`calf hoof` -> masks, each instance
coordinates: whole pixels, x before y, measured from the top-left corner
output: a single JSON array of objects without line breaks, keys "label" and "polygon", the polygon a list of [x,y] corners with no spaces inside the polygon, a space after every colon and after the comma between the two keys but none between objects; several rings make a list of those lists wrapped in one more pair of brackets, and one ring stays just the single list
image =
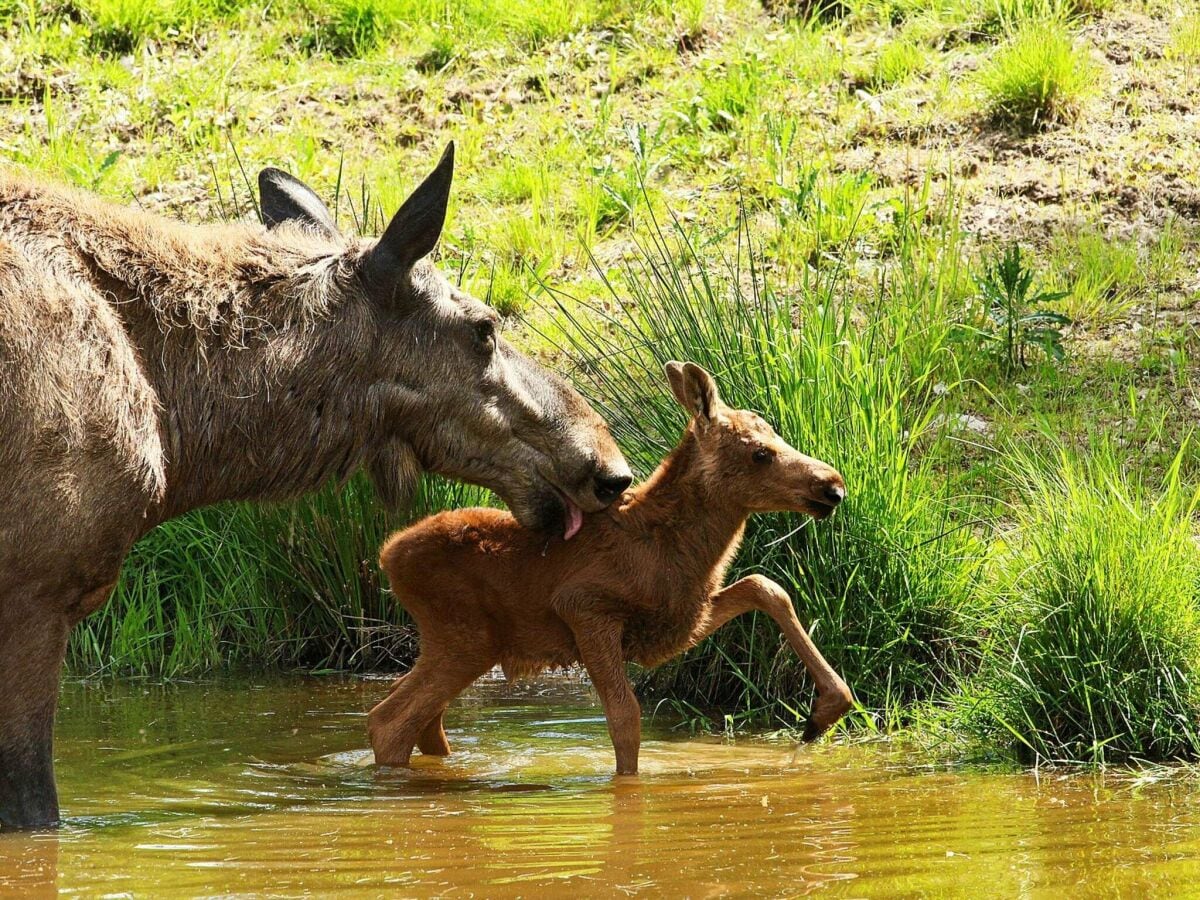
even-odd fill
[{"label": "calf hoof", "polygon": [[802,735],[802,739],[805,743],[814,741],[836,724],[851,707],[854,700],[848,688],[843,684],[841,688],[818,697]]},{"label": "calf hoof", "polygon": [[405,753],[375,749],[374,754],[375,764],[379,766],[399,768],[405,768],[410,767],[411,757],[411,751]]},{"label": "calf hoof", "polygon": [[373,732],[370,736],[376,766],[403,767],[409,767],[413,748],[411,746],[406,750],[395,742],[389,742],[377,737]]},{"label": "calf hoof", "polygon": [[810,743],[816,740],[829,729],[829,725],[819,725],[815,719],[810,718],[806,724],[802,736],[803,743]]}]

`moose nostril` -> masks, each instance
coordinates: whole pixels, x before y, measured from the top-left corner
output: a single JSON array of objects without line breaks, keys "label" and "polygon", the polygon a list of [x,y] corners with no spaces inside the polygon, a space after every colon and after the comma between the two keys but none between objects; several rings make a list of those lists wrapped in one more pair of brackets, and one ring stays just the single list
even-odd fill
[{"label": "moose nostril", "polygon": [[845,488],[839,485],[830,485],[825,488],[824,494],[830,504],[835,505],[839,504],[845,498]]},{"label": "moose nostril", "polygon": [[614,476],[607,475],[596,477],[594,491],[598,500],[605,503],[611,502],[619,497],[629,486],[632,480],[631,476],[622,475]]}]

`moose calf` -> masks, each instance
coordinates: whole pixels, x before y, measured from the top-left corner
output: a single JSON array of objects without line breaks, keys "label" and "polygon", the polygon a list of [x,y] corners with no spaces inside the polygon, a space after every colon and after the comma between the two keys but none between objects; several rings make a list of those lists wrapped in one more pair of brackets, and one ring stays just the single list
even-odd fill
[{"label": "moose calf", "polygon": [[819,519],[828,516],[845,496],[844,479],[831,467],[792,449],[758,414],[723,406],[712,377],[698,365],[671,362],[665,367],[673,394],[692,417],[682,441],[650,477],[607,510],[590,515],[586,523],[568,522],[564,541],[521,528],[509,513],[491,509],[467,509],[434,515],[392,536],[381,550],[381,562],[397,599],[412,615],[420,631],[421,653],[414,667],[369,714],[369,732],[377,763],[406,766],[415,745],[432,756],[450,753],[441,720],[448,703],[498,662],[509,678],[582,661],[602,700],[620,774],[637,773],[641,711],[624,670],[626,660],[653,667],[679,654],[742,613],[759,610],[773,617],[815,681],[818,696],[803,738],[814,740],[848,711],[852,696],[846,684],[825,660],[797,618],[787,592],[766,577],[754,574],[722,589],[726,569],[740,542],[748,516],[755,512],[798,511]]}]

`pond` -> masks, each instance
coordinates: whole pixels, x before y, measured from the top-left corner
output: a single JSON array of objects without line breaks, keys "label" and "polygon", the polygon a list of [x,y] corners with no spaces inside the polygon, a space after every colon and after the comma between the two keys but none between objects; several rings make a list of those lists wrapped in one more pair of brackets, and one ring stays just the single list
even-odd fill
[{"label": "pond", "polygon": [[584,684],[561,679],[519,687],[484,681],[450,710],[446,727],[455,755],[444,761],[418,758],[415,770],[376,770],[366,749],[364,710],[387,692],[386,679],[292,676],[272,680],[155,685],[137,682],[71,683],[64,687],[58,736],[58,765],[66,828],[49,835],[0,834],[0,894],[167,895],[446,895],[483,897],[634,894],[674,896],[835,894],[840,896],[1126,894],[1189,890],[1200,881],[1200,791],[1190,774],[1163,779],[963,771],[924,767],[889,748],[695,738],[647,718],[640,778],[615,780],[603,718]]}]

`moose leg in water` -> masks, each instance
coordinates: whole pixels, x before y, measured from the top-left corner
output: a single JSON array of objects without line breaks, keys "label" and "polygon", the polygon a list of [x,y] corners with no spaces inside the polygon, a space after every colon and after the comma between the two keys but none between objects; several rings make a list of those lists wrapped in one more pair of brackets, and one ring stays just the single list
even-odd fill
[{"label": "moose leg in water", "polygon": [[53,729],[61,668],[70,626],[66,617],[45,614],[49,603],[34,595],[10,594],[0,598],[0,821],[12,826],[43,827],[58,823],[58,811],[53,762]]},{"label": "moose leg in water", "polygon": [[636,774],[638,770],[638,758],[640,746],[640,707],[625,671],[621,628],[611,620],[582,617],[567,621],[574,634],[580,657],[599,696],[604,709],[611,740],[615,750],[617,774]]},{"label": "moose leg in water", "polygon": [[[421,733],[417,741],[417,746],[424,755],[447,756],[451,751],[444,729],[443,715],[448,704],[429,722]],[[400,687],[402,683],[409,673],[404,673],[394,680],[388,694],[394,694]]]},{"label": "moose leg in water", "polygon": [[425,743],[431,729],[436,728],[441,740],[432,742],[433,755],[446,755],[450,750],[441,731],[441,717],[449,702],[491,667],[450,652],[441,652],[433,648],[423,648],[418,662],[391,693],[371,710],[368,717],[369,736],[378,764],[404,767],[408,764],[414,747],[420,742]]}]

